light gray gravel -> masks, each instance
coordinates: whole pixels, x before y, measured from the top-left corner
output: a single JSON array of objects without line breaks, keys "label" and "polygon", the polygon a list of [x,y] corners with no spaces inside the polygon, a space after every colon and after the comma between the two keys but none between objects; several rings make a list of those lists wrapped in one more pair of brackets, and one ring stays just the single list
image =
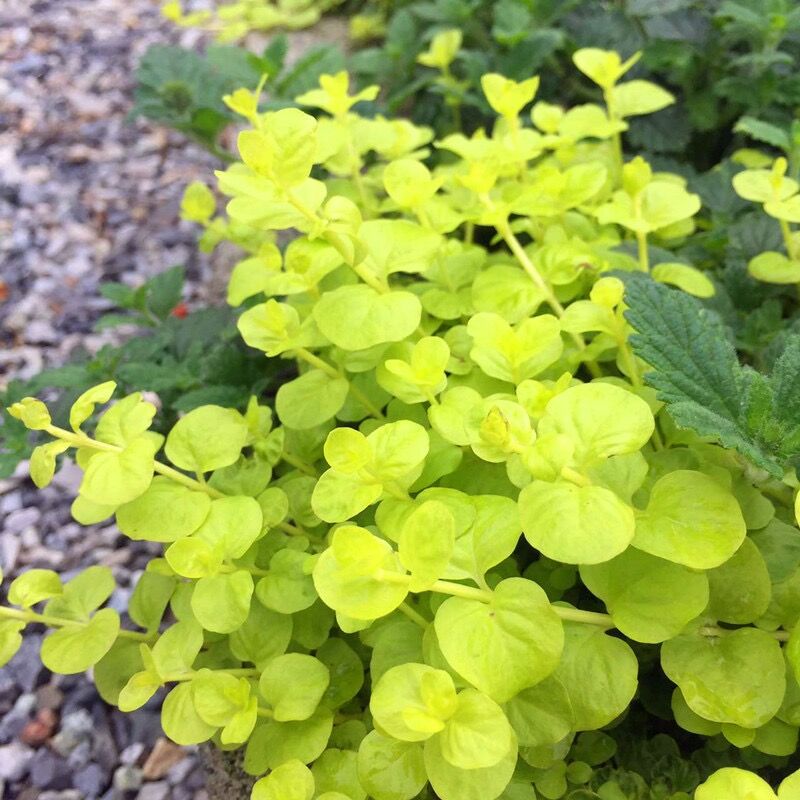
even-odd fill
[{"label": "light gray gravel", "polygon": [[[93,353],[117,334],[92,332],[93,323],[109,307],[97,290],[102,281],[113,280],[136,284],[173,264],[186,264],[189,277],[187,299],[209,300],[202,287],[209,284],[211,264],[195,250],[196,231],[177,217],[184,185],[195,179],[208,179],[216,160],[179,136],[140,121],[129,123],[135,65],[150,43],[197,44],[197,33],[177,30],[159,15],[159,0],[0,0],[0,386],[13,377],[28,378],[47,366],[64,364],[78,347]],[[0,797],[4,800],[201,800],[203,776],[192,751],[163,774],[143,775],[160,737],[158,698],[133,716],[107,710],[86,676],[52,676],[38,663],[39,634],[30,628],[21,652],[0,673]],[[0,481],[0,561],[8,577],[30,567],[54,568],[69,577],[86,565],[97,563],[110,565],[119,584],[111,605],[123,609],[135,578],[153,552],[151,546],[124,541],[112,525],[82,528],[71,520],[68,509],[76,488],[77,470],[66,468],[45,491],[34,490],[22,464],[14,478]]]}]

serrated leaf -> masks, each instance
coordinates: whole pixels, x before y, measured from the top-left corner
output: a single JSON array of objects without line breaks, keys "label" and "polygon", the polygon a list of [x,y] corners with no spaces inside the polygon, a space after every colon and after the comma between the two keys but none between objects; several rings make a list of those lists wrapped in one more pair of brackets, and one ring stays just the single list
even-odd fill
[{"label": "serrated leaf", "polygon": [[655,369],[644,377],[659,393],[659,398],[667,403],[671,415],[679,426],[713,438],[725,446],[736,450],[755,464],[779,478],[784,472],[773,454],[752,436],[748,423],[747,408],[743,401],[746,393],[746,380],[735,351],[719,318],[690,296],[658,284],[647,277],[628,274],[626,278],[626,302],[630,307],[625,316],[637,332],[630,340],[637,355]]},{"label": "serrated leaf", "polygon": [[740,118],[734,127],[734,131],[744,133],[752,138],[786,151],[791,150],[791,141],[787,132],[776,125],[749,116],[745,116]]}]

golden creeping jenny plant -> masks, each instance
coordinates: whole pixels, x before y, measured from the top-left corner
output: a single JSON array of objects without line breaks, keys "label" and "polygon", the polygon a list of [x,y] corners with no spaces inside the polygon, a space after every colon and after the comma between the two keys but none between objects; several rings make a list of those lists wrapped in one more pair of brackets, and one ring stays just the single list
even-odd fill
[{"label": "golden creeping jenny plant", "polygon": [[[176,742],[245,746],[245,767],[257,780],[253,800],[409,800],[418,796],[470,800],[557,797],[593,781],[589,765],[564,762],[577,732],[601,729],[625,714],[637,691],[637,647],[658,646],[678,726],[780,758],[795,753],[800,711],[800,567],[786,561],[795,528],[792,476],[769,482],[734,454],[675,428],[642,380],[643,366],[629,348],[621,282],[611,269],[649,271],[651,243],[667,248],[691,232],[699,201],[676,175],[656,173],[640,157],[624,164],[620,142],[628,117],[668,105],[671,96],[646,81],[621,81],[629,66],[611,52],[577,52],[577,67],[603,88],[607,106],[557,107],[535,99],[538,83],[485,75],[482,88],[498,117],[494,130],[432,142],[431,132],[405,121],[360,118],[349,93],[347,75],[327,76],[298,102],[325,112],[316,118],[297,109],[247,114],[252,126],[239,136],[241,161],[218,175],[230,220],[214,219],[214,198],[200,185],[187,192],[183,213],[207,226],[207,242],[232,237],[249,252],[231,275],[229,301],[248,305],[238,322],[244,340],[267,355],[295,362],[300,373],[278,390],[273,413],[254,398],[244,413],[209,405],[187,413],[164,439],[148,430],[156,409],[137,394],[120,399],[99,417],[92,436],[83,428],[115,388],[105,383],[78,399],[67,431],[53,427],[45,405],[29,397],[11,410],[29,426],[53,436],[33,454],[30,473],[39,486],[51,480],[57,455],[71,448],[85,475],[72,514],[87,525],[114,515],[123,534],[165,544],[135,588],[129,615],[139,630],[121,629],[116,611],[102,607],[114,587],[109,571],[96,567],[64,585],[54,573],[34,569],[13,581],[2,617],[2,652],[10,658],[26,624],[40,621],[54,629],[42,645],[43,662],[54,671],[79,672],[93,666],[101,693],[124,710],[137,709],[166,684],[163,728]],[[775,799],[764,780],[737,769],[721,769],[697,791],[697,800]],[[703,297],[714,291],[707,277],[687,264],[661,261],[650,274]],[[578,609],[564,598],[579,577],[591,607]],[[779,800],[797,799],[797,773],[779,788]],[[298,233],[281,253],[271,232]],[[441,156],[435,169],[425,165],[435,147]]]}]

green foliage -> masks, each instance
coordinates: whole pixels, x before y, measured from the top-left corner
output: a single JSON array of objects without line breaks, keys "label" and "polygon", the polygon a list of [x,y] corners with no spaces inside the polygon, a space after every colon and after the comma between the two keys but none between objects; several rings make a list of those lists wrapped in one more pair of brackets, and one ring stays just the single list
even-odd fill
[{"label": "green foliage", "polygon": [[[77,354],[67,366],[47,369],[27,381],[12,380],[0,394],[0,400],[4,407],[44,390],[55,399],[50,405],[54,424],[68,426],[71,406],[80,394],[100,382],[113,380],[126,392],[140,390],[157,394],[161,408],[155,423],[159,431],[167,431],[180,414],[205,403],[217,403],[244,409],[252,392],[272,391],[277,365],[265,364],[262,355],[245,346],[237,336],[232,312],[221,308],[204,308],[188,311],[181,301],[183,286],[183,268],[171,268],[135,288],[120,284],[103,284],[100,291],[120,310],[104,315],[97,323],[99,327],[130,325],[140,329],[135,335],[126,337],[120,345],[105,345],[93,356]],[[0,445],[0,476],[10,476],[21,460],[30,458],[33,446],[25,426],[2,410],[2,433]],[[42,473],[41,482],[48,483],[62,449],[56,442],[48,449],[39,449],[30,471]],[[25,424],[36,429],[30,416]]]},{"label": "green foliage", "polygon": [[[228,217],[217,217],[210,191],[190,186],[183,213],[204,227],[203,247],[228,239],[244,251],[228,290],[243,340],[298,375],[278,392],[275,417],[256,390],[245,406],[205,400],[156,431],[153,405],[137,391],[98,411],[115,389],[108,381],[91,387],[71,405],[68,429],[31,396],[11,404],[9,414],[48,438],[33,455],[37,484],[48,483],[57,453],[70,449],[84,473],[72,514],[84,523],[112,516],[130,537],[165,543],[164,555],[151,561],[133,597],[130,629],[105,604],[114,586],[107,571],[87,571],[63,586],[42,573],[20,581],[1,610],[0,652],[11,658],[26,624],[48,625],[42,656],[50,669],[67,673],[93,667],[105,697],[125,710],[137,709],[165,685],[162,728],[176,743],[243,747],[255,799],[362,800],[565,798],[711,800],[741,789],[787,800],[797,788],[799,583],[793,437],[795,348],[792,338],[769,377],[741,366],[720,322],[686,293],[708,298],[718,285],[685,254],[715,250],[695,224],[702,200],[680,176],[622,156],[626,116],[664,106],[668,93],[625,75],[635,62],[596,48],[577,51],[575,66],[602,89],[604,103],[563,112],[535,100],[539,80],[482,76],[486,102],[498,115],[487,132],[436,137],[409,121],[359,116],[355,104],[376,98],[374,86],[351,91],[347,73],[323,76],[299,101],[322,111],[316,118],[294,108],[265,112],[237,103],[250,125],[238,137],[241,160],[217,174]],[[444,64],[459,44],[451,36],[430,48],[426,61]],[[295,233],[281,253],[275,231]],[[670,723],[678,741],[658,733]],[[432,146],[449,154],[434,164]]]},{"label": "green foliage", "polygon": [[223,133],[244,110],[255,114],[264,81],[268,81],[269,93],[267,108],[279,108],[292,103],[296,96],[316,84],[320,75],[340,69],[344,63],[343,54],[331,44],[309,48],[296,63],[286,64],[288,42],[285,34],[274,38],[260,53],[256,54],[231,44],[213,44],[202,54],[176,46],[151,44],[137,67],[135,101],[131,116],[142,116],[175,129],[193,139],[224,160],[233,160],[220,141]]},{"label": "green foliage", "polygon": [[626,301],[631,307],[626,316],[638,334],[631,339],[636,353],[656,370],[645,377],[659,392],[659,398],[668,403],[671,416],[678,425],[715,439],[727,447],[735,449],[755,465],[780,478],[787,466],[793,465],[800,454],[800,434],[797,401],[800,370],[800,337],[790,337],[769,378],[740,364],[729,335],[719,318],[690,296],[667,288],[642,276],[631,276],[627,282]]},{"label": "green foliage", "polygon": [[269,31],[275,29],[298,29],[310,26],[317,22],[323,13],[340,4],[343,0],[235,0],[219,4],[219,9],[183,13],[181,0],[168,0],[162,6],[162,12],[164,16],[181,26],[199,26],[214,32],[220,41],[227,42],[237,40],[252,31]]},{"label": "green foliage", "polygon": [[[634,78],[619,94],[617,106],[630,128],[631,142],[636,148],[675,156],[690,152],[696,166],[711,167],[729,148],[737,133],[783,150],[798,169],[797,136],[791,129],[793,110],[800,98],[800,84],[791,67],[798,57],[797,35],[800,18],[792,1],[671,0],[667,2],[638,0],[621,4],[602,0],[533,3],[528,0],[416,0],[350,5],[350,29],[354,52],[345,64],[361,86],[379,84],[383,89],[378,108],[385,114],[408,113],[417,124],[431,125],[440,134],[490,124],[492,104],[483,94],[481,77],[492,72],[520,82],[542,69],[542,95],[568,108],[593,98],[572,74],[570,58],[578,48],[599,47],[621,51],[626,57],[641,51]],[[251,30],[311,26],[334,2],[246,0],[222,5],[218,10],[184,14],[178,2],[167,3],[165,15],[182,25],[198,26],[214,31],[222,42],[233,42]],[[309,62],[296,65],[295,72],[315,77],[346,66],[332,63],[314,73],[317,54],[310,54]],[[304,90],[287,91],[280,79],[272,84],[273,70],[259,69],[270,74],[270,96],[284,102]],[[226,56],[230,63],[246,63],[247,52],[229,49]],[[680,105],[667,107],[670,94],[652,85],[653,81],[680,98]],[[203,112],[204,121],[213,127],[213,114]],[[239,84],[254,87],[258,77]]]}]

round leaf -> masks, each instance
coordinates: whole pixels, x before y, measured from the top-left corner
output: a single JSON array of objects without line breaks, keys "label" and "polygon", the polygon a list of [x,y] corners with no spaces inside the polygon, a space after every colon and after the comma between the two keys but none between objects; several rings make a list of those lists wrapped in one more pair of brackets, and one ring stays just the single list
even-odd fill
[{"label": "round leaf", "polygon": [[193,491],[165,477],[156,476],[146,491],[134,500],[119,507],[116,516],[117,524],[120,530],[132,539],[159,542],[172,542],[189,535],[199,528],[208,514],[211,507],[211,499],[206,493]]},{"label": "round leaf", "polygon": [[423,664],[405,663],[390,669],[382,675],[374,687],[370,702],[370,710],[378,729],[397,739],[410,742],[424,741],[445,728],[445,723],[455,713],[458,704],[453,680],[447,672]]},{"label": "round leaf", "polygon": [[207,630],[219,633],[230,633],[242,626],[248,616],[253,588],[253,580],[250,572],[242,570],[236,572],[200,578],[195,585],[191,600],[192,611],[200,624]]},{"label": "round leaf", "polygon": [[540,422],[538,430],[539,435],[560,434],[568,436],[576,445],[575,457],[579,464],[589,464],[595,460],[639,450],[648,442],[654,430],[654,419],[649,407],[645,401],[631,392],[609,383],[595,382],[571,387],[557,395],[547,404],[544,416]]},{"label": "round leaf", "polygon": [[74,674],[83,672],[95,664],[109,651],[116,640],[120,627],[119,615],[115,610],[106,608],[97,612],[87,624],[64,627],[49,634],[42,643],[41,652],[42,663],[51,671],[62,674]]},{"label": "round leaf", "polygon": [[337,288],[324,294],[314,307],[314,318],[321,332],[337,346],[349,351],[362,350],[382,343],[401,341],[411,334],[420,323],[422,309],[419,299],[409,292],[399,291],[383,294],[363,284]]},{"label": "round leaf", "polygon": [[361,742],[358,752],[358,773],[361,784],[370,796],[378,800],[411,800],[421,792],[427,782],[422,748],[416,744],[385,737],[377,731],[373,730]]},{"label": "round leaf", "polygon": [[334,377],[318,369],[314,369],[289,382],[282,384],[276,395],[276,411],[281,422],[289,428],[304,430],[315,427],[333,418],[345,403],[349,389],[349,383],[344,377]]},{"label": "round leaf", "polygon": [[316,590],[325,604],[336,611],[356,619],[369,620],[388,615],[403,602],[408,592],[408,585],[404,583],[394,583],[376,578],[375,574],[380,570],[400,575],[404,574],[396,555],[387,543],[362,528],[350,525],[338,527],[333,535],[331,547],[322,553],[314,568],[313,577]]},{"label": "round leaf", "polygon": [[696,789],[695,800],[776,800],[776,795],[765,781],[753,773],[739,768],[724,768],[717,771]]},{"label": "round leaf", "polygon": [[319,660],[309,655],[291,653],[276,657],[265,667],[260,678],[259,689],[265,700],[272,706],[275,720],[281,722],[308,719],[315,711],[330,682],[330,674],[328,668]]},{"label": "round leaf", "polygon": [[189,412],[177,422],[168,435],[165,446],[165,452],[170,461],[177,467],[193,472],[206,472],[222,468],[236,462],[248,438],[248,430],[244,419],[238,411],[207,404]]},{"label": "round leaf", "polygon": [[546,556],[560,562],[575,564],[595,564],[610,560],[624,551],[633,539],[635,526],[633,509],[609,490],[599,486],[579,486],[566,482],[550,483],[543,481],[535,481],[523,489],[519,498],[520,517],[526,539]]},{"label": "round leaf", "polygon": [[312,800],[315,788],[314,779],[310,770],[300,760],[294,759],[279,766],[268,775],[255,783],[252,791],[251,800]]},{"label": "round leaf", "polygon": [[737,624],[745,624],[753,622],[763,615],[768,609],[772,595],[772,586],[767,566],[756,545],[749,538],[744,540],[738,551],[725,563],[707,573],[711,592],[709,613],[722,622]]},{"label": "round leaf", "polygon": [[737,501],[730,492],[707,475],[691,470],[677,470],[659,479],[652,489],[647,509],[636,517],[636,534],[632,544],[637,548],[653,555],[696,569],[709,569],[720,566],[738,550],[746,536],[746,525]]},{"label": "round leaf", "polygon": [[498,702],[504,702],[526,687],[532,686],[547,677],[557,665],[563,646],[563,631],[561,621],[552,609],[545,593],[536,583],[520,578],[510,578],[499,583],[488,603],[453,596],[442,604],[436,613],[435,628],[441,650],[450,665],[474,686]]},{"label": "round leaf", "polygon": [[770,720],[780,708],[786,687],[785,666],[780,644],[768,633],[752,628],[742,628],[725,634],[718,638],[706,637],[695,634],[682,636],[662,644],[661,662],[666,675],[679,686],[688,706],[697,714],[708,720],[736,725],[746,728],[757,728]]},{"label": "round leaf", "polygon": [[491,767],[464,769],[452,765],[443,755],[440,737],[433,737],[424,744],[424,763],[429,780],[437,796],[443,800],[494,800],[499,797],[511,780],[517,761],[517,748],[515,740],[509,753],[499,762]]},{"label": "round leaf", "polygon": [[465,689],[458,695],[455,713],[449,719],[439,738],[442,755],[452,766],[470,769],[494,766],[507,756],[512,749],[516,749],[516,741],[510,724],[499,705],[485,695],[475,690]]},{"label": "round leaf", "polygon": [[567,691],[573,715],[574,730],[596,730],[608,724],[625,711],[634,696],[637,686],[638,661],[632,650],[623,640],[609,636],[596,626],[577,624],[565,624],[566,637],[563,656],[554,674]]},{"label": "round leaf", "polygon": [[653,643],[660,642],[678,635],[690,621],[701,614],[708,604],[709,592],[708,580],[704,574],[695,572],[674,563],[629,548],[621,555],[604,564],[580,567],[581,577],[589,590],[604,602],[618,629],[634,641]]}]

